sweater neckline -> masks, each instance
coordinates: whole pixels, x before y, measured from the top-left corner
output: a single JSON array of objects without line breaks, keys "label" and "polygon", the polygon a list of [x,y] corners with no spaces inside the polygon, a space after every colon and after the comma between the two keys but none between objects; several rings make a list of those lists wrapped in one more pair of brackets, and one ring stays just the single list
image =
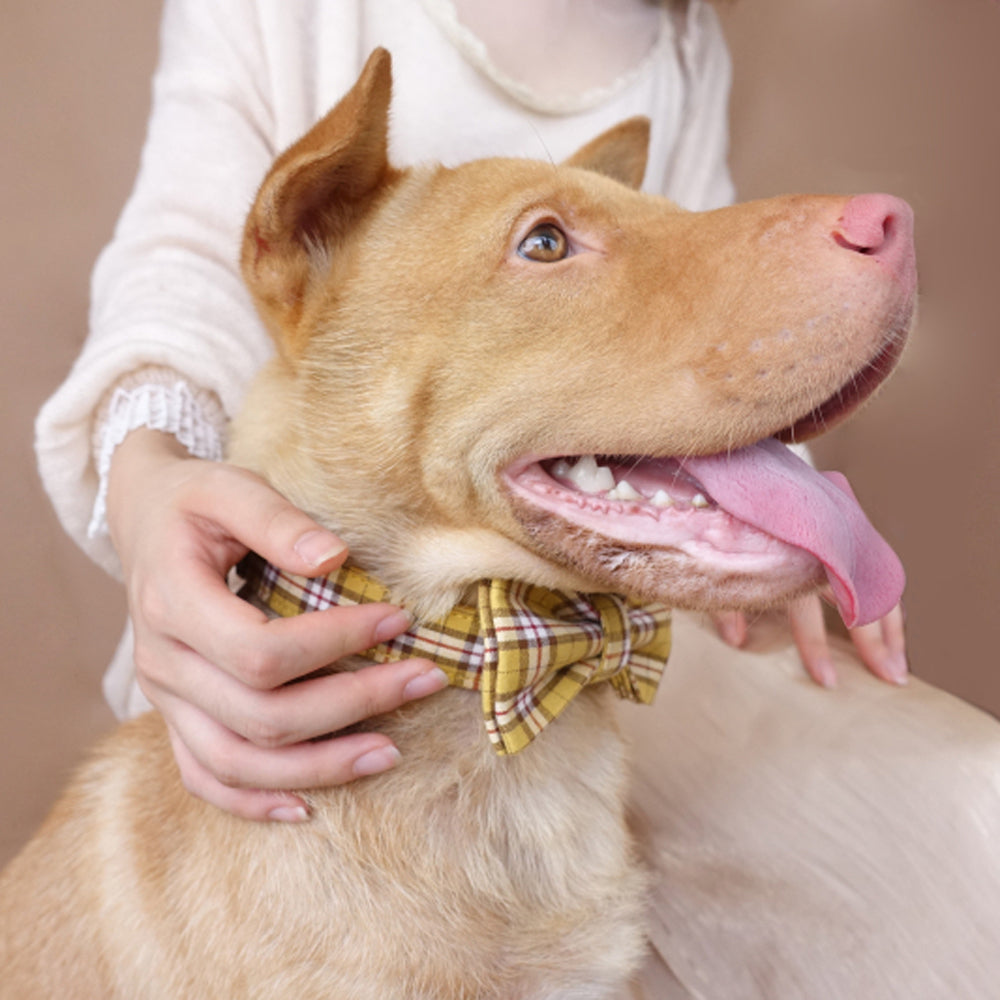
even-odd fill
[{"label": "sweater neckline", "polygon": [[584,90],[548,95],[540,94],[529,85],[514,78],[496,65],[483,41],[459,20],[455,5],[449,0],[420,0],[426,12],[468,63],[513,100],[531,111],[551,115],[573,114],[588,111],[607,103],[652,71],[653,67],[663,58],[664,50],[674,45],[676,29],[674,19],[667,5],[662,6],[657,36],[643,58],[632,68],[605,85]]}]

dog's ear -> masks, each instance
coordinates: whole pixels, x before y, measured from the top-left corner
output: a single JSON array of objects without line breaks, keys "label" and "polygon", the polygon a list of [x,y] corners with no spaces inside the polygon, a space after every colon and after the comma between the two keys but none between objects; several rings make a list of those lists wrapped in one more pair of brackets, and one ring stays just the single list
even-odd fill
[{"label": "dog's ear", "polygon": [[392,85],[390,54],[384,49],[374,50],[355,85],[336,106],[303,137],[277,159],[262,184],[245,225],[241,256],[242,273],[282,351],[293,356],[304,346],[299,324],[305,293],[316,269],[328,261],[331,247],[370,206],[375,195],[394,173],[388,162],[388,116]]},{"label": "dog's ear", "polygon": [[627,120],[605,132],[589,142],[566,161],[566,165],[585,169],[602,174],[635,189],[640,188],[646,170],[650,132],[650,122],[648,118],[639,116]]}]

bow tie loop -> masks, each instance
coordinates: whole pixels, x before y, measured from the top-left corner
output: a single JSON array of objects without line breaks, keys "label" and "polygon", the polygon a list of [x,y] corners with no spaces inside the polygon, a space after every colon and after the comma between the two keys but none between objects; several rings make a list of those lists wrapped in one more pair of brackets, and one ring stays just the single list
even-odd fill
[{"label": "bow tie loop", "polygon": [[513,754],[525,748],[543,728],[560,715],[585,686],[609,680],[620,697],[649,704],[653,699],[670,648],[669,610],[659,605],[640,606],[615,595],[555,591],[514,581],[483,581],[479,588],[479,612],[483,641],[484,667],[478,682],[487,732],[498,753]]}]

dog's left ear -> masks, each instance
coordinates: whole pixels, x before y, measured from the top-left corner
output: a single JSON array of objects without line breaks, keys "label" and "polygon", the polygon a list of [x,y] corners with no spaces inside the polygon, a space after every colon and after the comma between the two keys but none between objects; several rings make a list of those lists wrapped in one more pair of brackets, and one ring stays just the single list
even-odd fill
[{"label": "dog's left ear", "polygon": [[635,189],[641,187],[647,163],[650,134],[650,122],[648,118],[639,116],[627,120],[605,132],[589,142],[566,161],[566,165],[585,169],[605,175]]},{"label": "dog's left ear", "polygon": [[343,234],[370,208],[379,191],[396,175],[388,163],[388,116],[392,85],[390,53],[381,48],[371,54],[357,82],[339,103],[303,137],[277,159],[262,184],[246,223],[241,254],[241,270],[262,314],[284,355],[299,355],[305,339],[299,325],[308,285],[329,262],[329,254]]}]

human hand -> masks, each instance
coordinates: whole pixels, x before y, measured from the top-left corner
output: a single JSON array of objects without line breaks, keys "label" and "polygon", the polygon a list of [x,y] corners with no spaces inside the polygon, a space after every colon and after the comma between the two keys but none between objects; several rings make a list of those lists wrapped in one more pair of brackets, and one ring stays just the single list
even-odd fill
[{"label": "human hand", "polygon": [[346,546],[252,473],[236,467],[192,458],[171,436],[147,429],[134,430],[114,452],[107,505],[110,535],[121,560],[135,635],[135,661],[139,686],[165,719],[183,782],[190,792],[225,810],[248,819],[303,820],[309,816],[305,800],[287,790],[336,785],[386,770],[399,762],[399,752],[385,735],[367,732],[311,741],[441,689],[447,683],[443,673],[426,660],[408,660],[286,684],[342,657],[394,637],[409,627],[408,615],[385,603],[324,610],[290,619],[273,620],[230,592],[225,582],[228,571],[251,549],[287,571],[313,576],[331,571],[346,558]]},{"label": "human hand", "polygon": [[[862,661],[873,674],[886,682],[901,685],[907,683],[908,667],[905,652],[904,616],[901,605],[897,605],[883,618],[875,622],[847,630]],[[836,672],[831,656],[820,596],[815,594],[793,601],[787,609],[789,626],[803,664],[810,677],[821,686],[832,687],[836,685]],[[730,611],[716,614],[712,616],[721,637],[731,645],[741,647],[747,643],[752,627],[743,611]]]}]

